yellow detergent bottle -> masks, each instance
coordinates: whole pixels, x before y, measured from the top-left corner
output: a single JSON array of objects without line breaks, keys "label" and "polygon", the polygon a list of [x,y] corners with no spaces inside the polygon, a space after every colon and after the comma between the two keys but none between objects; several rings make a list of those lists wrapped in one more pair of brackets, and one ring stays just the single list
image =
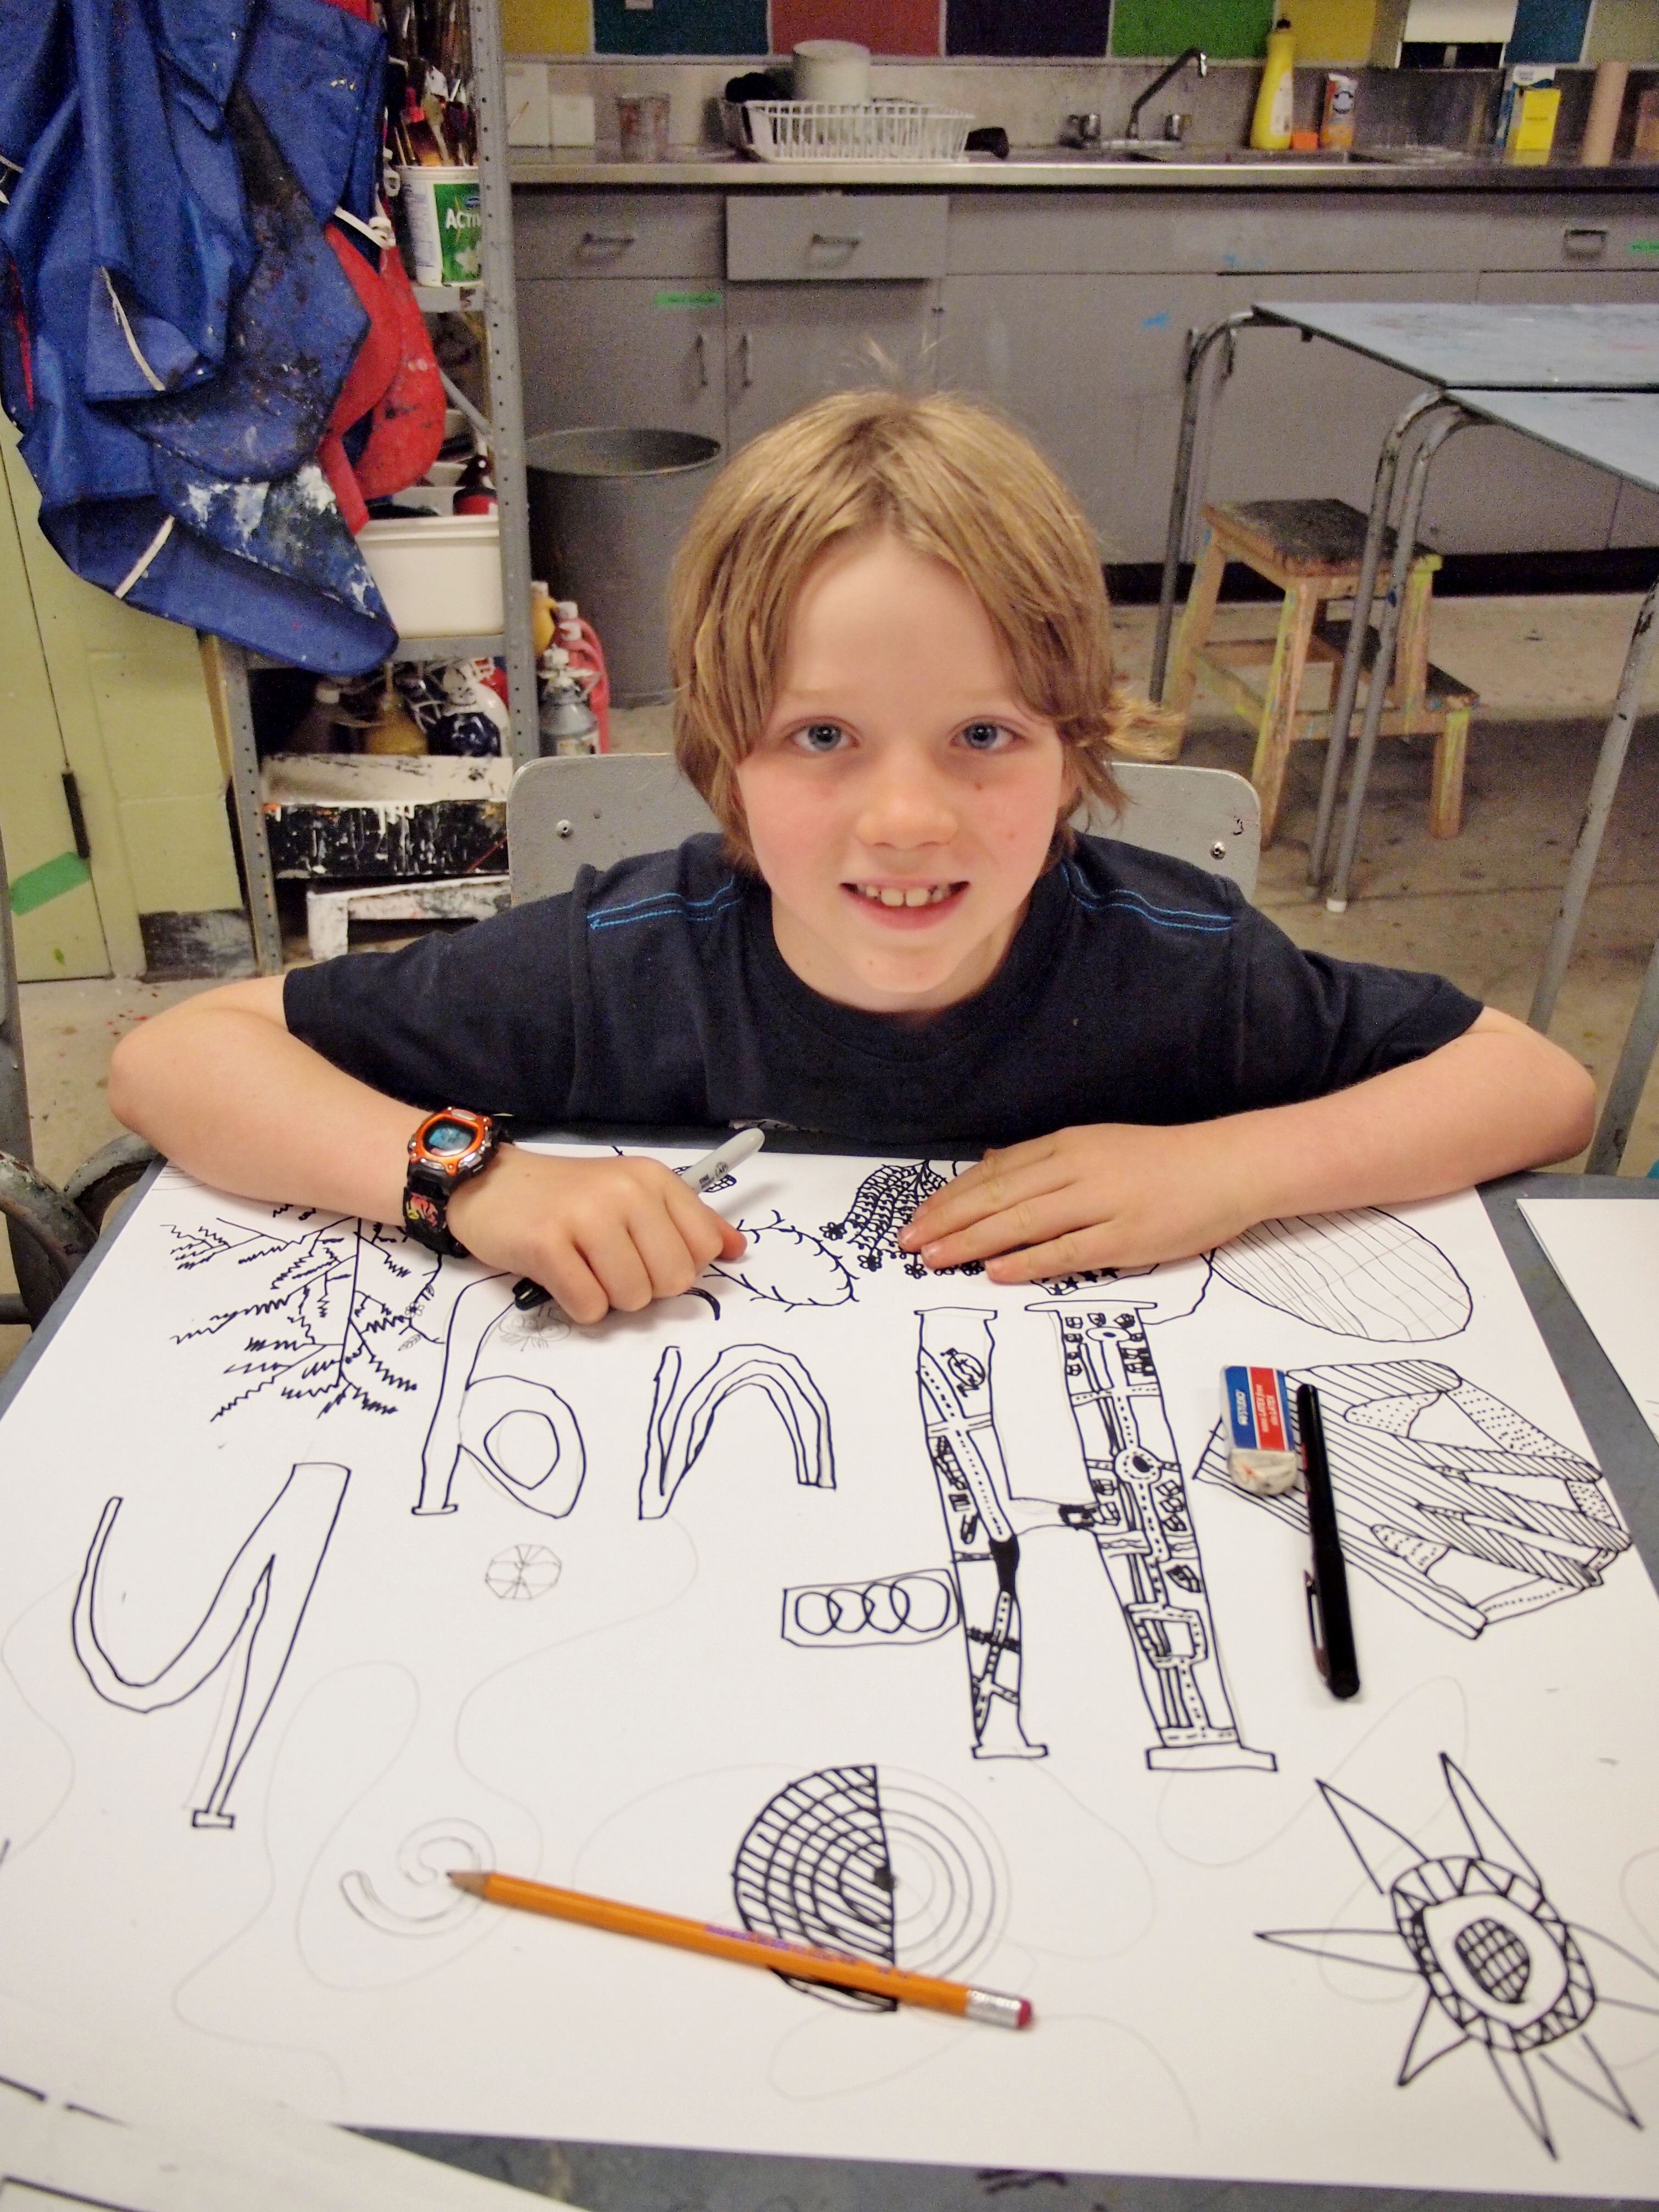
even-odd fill
[{"label": "yellow detergent bottle", "polygon": [[1266,151],[1286,150],[1291,144],[1295,57],[1294,35],[1289,18],[1280,15],[1268,36],[1265,66],[1254,112],[1249,142],[1253,149]]}]

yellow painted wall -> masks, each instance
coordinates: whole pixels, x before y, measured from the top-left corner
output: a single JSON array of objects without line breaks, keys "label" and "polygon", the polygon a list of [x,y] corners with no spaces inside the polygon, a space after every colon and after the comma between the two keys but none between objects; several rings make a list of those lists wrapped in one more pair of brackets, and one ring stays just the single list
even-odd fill
[{"label": "yellow painted wall", "polygon": [[[195,631],[139,611],[82,582],[68,569],[39,532],[35,489],[9,434],[3,455],[36,628],[44,654],[65,758],[79,782],[91,850],[90,867],[114,973],[140,975],[145,965],[137,919],[140,914],[221,910],[242,905],[225,807],[225,778],[213,728]],[[0,650],[29,609],[0,609]]]},{"label": "yellow painted wall", "polygon": [[1583,58],[1590,64],[1606,59],[1634,62],[1659,62],[1659,0],[1597,0],[1591,17]]},{"label": "yellow painted wall", "polygon": [[591,0],[501,0],[501,29],[504,51],[515,55],[567,54],[590,55],[594,48]]},{"label": "yellow painted wall", "polygon": [[1370,57],[1377,0],[1286,0],[1282,12],[1289,14],[1295,34],[1297,63],[1364,65]]}]

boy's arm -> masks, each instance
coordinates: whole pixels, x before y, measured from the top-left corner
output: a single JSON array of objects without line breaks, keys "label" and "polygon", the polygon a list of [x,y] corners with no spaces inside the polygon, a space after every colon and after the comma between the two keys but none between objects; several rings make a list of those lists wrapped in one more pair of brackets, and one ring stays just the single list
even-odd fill
[{"label": "boy's arm", "polygon": [[[400,1224],[408,1144],[422,1110],[385,1096],[337,1068],[287,1029],[281,978],[233,984],[185,1002],[133,1030],[118,1044],[110,1069],[111,1109],[179,1165],[216,1188],[246,1197],[320,1206]],[[453,1231],[480,1261],[543,1283],[575,1321],[596,1322],[612,1305],[631,1311],[685,1290],[713,1258],[741,1253],[744,1238],[660,1164],[641,1159],[559,1160],[508,1146],[449,1201]]]},{"label": "boy's arm", "polygon": [[1567,1053],[1510,1017],[1486,1007],[1465,1033],[1417,1060],[1319,1098],[1177,1127],[1087,1125],[993,1152],[920,1207],[898,1242],[935,1268],[984,1258],[992,1279],[1019,1284],[1091,1268],[1184,1258],[1229,1240],[1261,1219],[1435,1197],[1505,1173],[1568,1158],[1589,1140],[1595,1103],[1592,1079]]}]

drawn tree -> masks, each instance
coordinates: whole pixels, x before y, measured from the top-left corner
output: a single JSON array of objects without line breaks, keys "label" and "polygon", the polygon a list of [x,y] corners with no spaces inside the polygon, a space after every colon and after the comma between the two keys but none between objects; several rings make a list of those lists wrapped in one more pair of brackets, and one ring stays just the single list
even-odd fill
[{"label": "drawn tree", "polygon": [[350,1217],[285,1206],[273,1209],[269,1231],[224,1220],[202,1226],[170,1225],[174,1267],[182,1273],[211,1267],[216,1283],[243,1270],[242,1296],[174,1338],[179,1344],[223,1337],[239,1353],[223,1372],[241,1383],[213,1413],[214,1420],[270,1390],[288,1400],[313,1401],[319,1416],[346,1407],[390,1416],[418,1389],[420,1382],[394,1364],[398,1354],[439,1341],[426,1326],[439,1275],[439,1260],[390,1228]]}]

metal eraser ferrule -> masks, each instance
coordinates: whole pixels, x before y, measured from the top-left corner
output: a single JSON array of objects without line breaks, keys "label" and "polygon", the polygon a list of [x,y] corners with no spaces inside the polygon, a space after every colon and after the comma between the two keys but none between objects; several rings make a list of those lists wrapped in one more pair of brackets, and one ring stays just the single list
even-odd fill
[{"label": "metal eraser ferrule", "polygon": [[1029,2000],[990,1991],[974,1990],[969,1994],[964,2017],[977,2023],[1017,2029],[1027,2025],[1032,2016]]}]

